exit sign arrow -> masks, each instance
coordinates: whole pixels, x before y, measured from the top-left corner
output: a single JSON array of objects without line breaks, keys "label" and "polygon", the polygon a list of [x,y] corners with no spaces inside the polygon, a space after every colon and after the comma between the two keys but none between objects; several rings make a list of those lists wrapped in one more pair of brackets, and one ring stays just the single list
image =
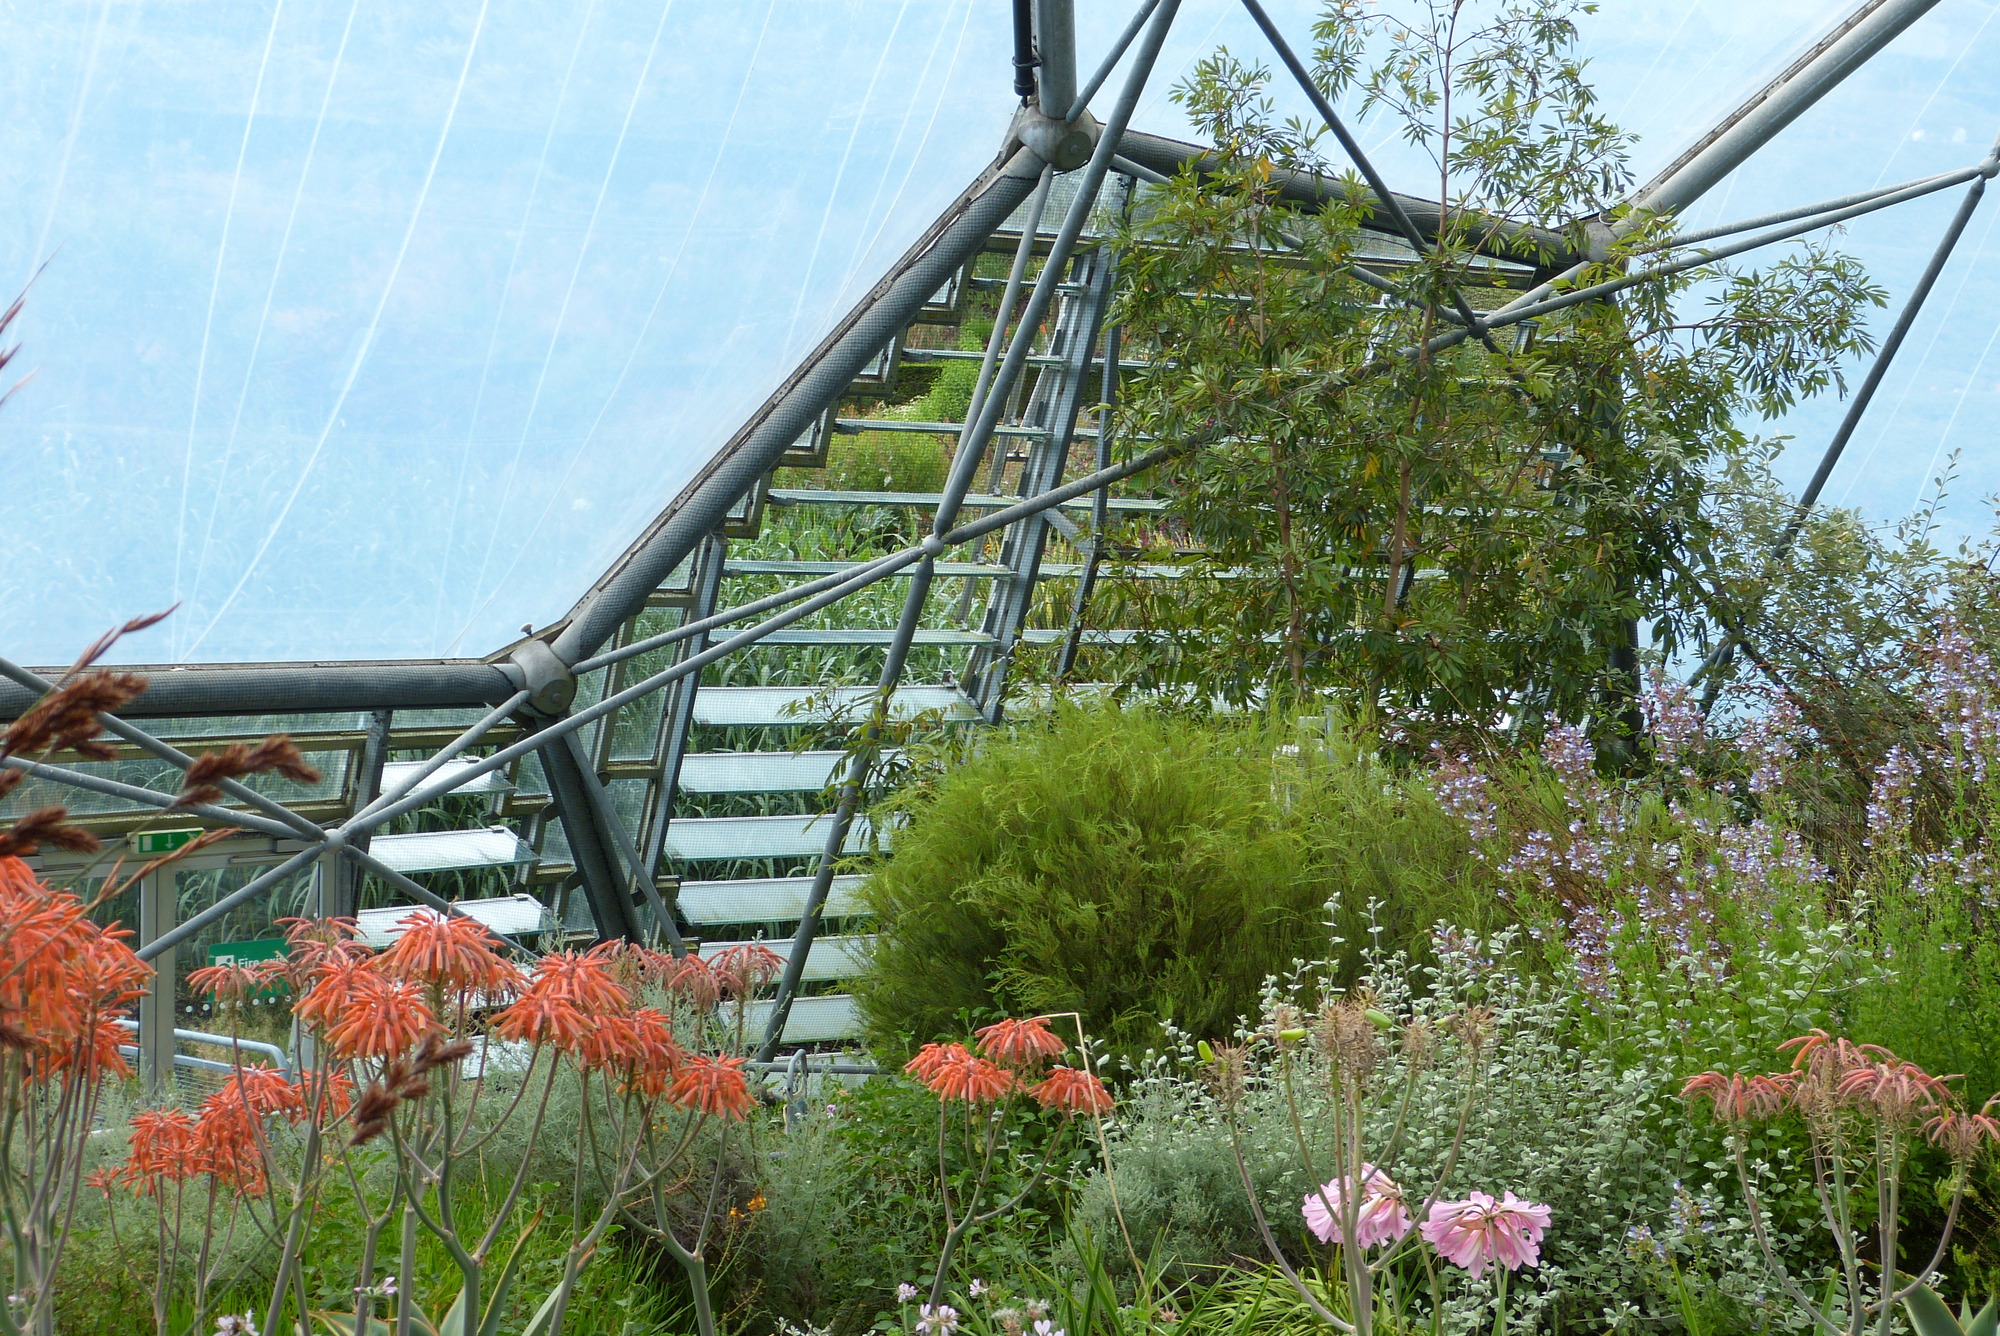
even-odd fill
[{"label": "exit sign arrow", "polygon": [[135,851],[138,855],[159,856],[175,852],[190,843],[202,833],[200,827],[135,832],[131,837]]}]

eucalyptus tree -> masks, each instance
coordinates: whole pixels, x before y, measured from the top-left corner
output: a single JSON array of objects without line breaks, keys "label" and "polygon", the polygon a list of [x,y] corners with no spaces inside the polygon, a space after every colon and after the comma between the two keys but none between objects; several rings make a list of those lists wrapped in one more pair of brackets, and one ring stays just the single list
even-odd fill
[{"label": "eucalyptus tree", "polygon": [[[1124,662],[1125,681],[1241,700],[1325,695],[1426,725],[1487,724],[1511,714],[1621,726],[1608,698],[1630,698],[1636,625],[1653,626],[1664,651],[1714,611],[1691,552],[1710,550],[1709,480],[1762,447],[1748,425],[1840,384],[1842,360],[1869,348],[1864,312],[1884,299],[1857,263],[1821,240],[1798,243],[1755,270],[1708,265],[1448,345],[1444,336],[1585,256],[1596,258],[1561,286],[1586,287],[1672,250],[1673,218],[1625,217],[1633,139],[1601,115],[1577,46],[1576,18],[1593,7],[1568,0],[1405,0],[1392,6],[1333,0],[1316,26],[1310,74],[1325,99],[1392,127],[1434,167],[1427,198],[1404,205],[1430,220],[1424,244],[1393,253],[1383,240],[1388,214],[1316,120],[1278,119],[1268,69],[1221,50],[1198,64],[1173,94],[1218,148],[1213,158],[1143,193],[1119,236],[1131,282],[1115,313],[1127,348],[1151,364],[1125,381],[1118,412],[1121,437],[1197,440],[1162,477],[1172,504],[1143,559],[1184,565],[1180,578],[1124,583],[1132,612],[1153,632]],[[1331,186],[1314,193],[1295,188],[1302,172]]]}]

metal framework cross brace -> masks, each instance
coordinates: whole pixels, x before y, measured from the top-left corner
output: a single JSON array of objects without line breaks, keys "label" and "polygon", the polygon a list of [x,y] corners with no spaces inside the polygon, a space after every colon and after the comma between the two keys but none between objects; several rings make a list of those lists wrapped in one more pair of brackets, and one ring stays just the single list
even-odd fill
[{"label": "metal framework cross brace", "polygon": [[[1116,463],[1105,416],[1092,470],[1064,481],[1081,411],[1116,396],[1118,332],[1102,328],[1116,282],[1116,257],[1085,236],[1102,195],[1212,162],[1212,151],[1147,135],[1128,124],[1179,8],[1176,0],[1145,0],[1099,69],[1079,81],[1068,0],[1015,0],[1031,50],[1010,54],[1028,92],[1004,150],[927,229],[559,623],[487,660],[163,668],[125,718],[103,718],[105,729],[145,755],[184,771],[193,756],[132,719],[347,710],[371,714],[351,812],[321,823],[245,785],[228,784],[224,805],[177,810],[208,824],[228,823],[297,848],[184,922],[156,925],[141,953],[155,960],[314,863],[326,868],[327,910],[352,909],[359,878],[372,876],[417,903],[458,913],[448,900],[383,861],[369,841],[392,822],[525,760],[537,758],[599,934],[659,939],[678,952],[683,914],[659,888],[692,737],[700,730],[701,671],[881,582],[907,580],[902,613],[885,646],[872,709],[838,779],[777,1000],[766,1019],[760,1057],[769,1062],[780,1046],[856,820],[877,745],[939,578],[975,578],[943,563],[952,551],[1002,534],[999,585],[962,678],[983,717],[998,719],[1006,664],[1025,627],[1047,531],[1064,505],[1089,504],[1094,519],[1059,663],[1070,672],[1109,520],[1110,488],[1192,443],[1166,442]],[[801,441],[830,426],[830,410],[940,293],[969,276],[969,263],[1025,204],[1030,214],[928,534],[918,541],[730,607],[721,598],[730,559],[725,530]],[[1802,517],[1823,485],[2000,162],[2000,148],[1960,170],[1666,238],[1648,262],[1600,282],[1578,283],[1643,216],[1679,214],[1928,10],[1936,0],[1869,0],[1778,77],[1757,91],[1611,218],[1591,223],[1591,254],[1570,255],[1549,236],[1499,232],[1493,251],[1535,256],[1543,280],[1494,311],[1474,312],[1455,291],[1432,351],[1938,191],[1969,186],[1957,215],[1869,372],[1800,506]],[[1257,0],[1244,5],[1374,194],[1381,226],[1424,255],[1444,224],[1435,207],[1392,193]],[[622,710],[661,696],[636,818],[602,739]],[[481,712],[420,764],[384,771],[398,712],[474,708]],[[8,759],[34,778],[165,811],[172,796],[63,764]],[[997,438],[1030,441],[1016,496],[1000,504],[971,496],[973,483]],[[0,718],[16,717],[50,688],[46,676],[0,659]],[[679,626],[643,634],[641,617],[679,568],[689,567]],[[1289,201],[1309,207],[1340,197],[1334,179],[1278,172],[1273,183]],[[1052,237],[1039,225],[1054,177],[1073,173],[1077,187]],[[1122,67],[1115,98],[1100,122],[1088,107]],[[602,698],[577,704],[578,680],[603,670]],[[1037,350],[1052,311],[1061,344]],[[660,653],[672,660],[648,672],[637,665]],[[1030,260],[1046,252],[1031,286]]]}]

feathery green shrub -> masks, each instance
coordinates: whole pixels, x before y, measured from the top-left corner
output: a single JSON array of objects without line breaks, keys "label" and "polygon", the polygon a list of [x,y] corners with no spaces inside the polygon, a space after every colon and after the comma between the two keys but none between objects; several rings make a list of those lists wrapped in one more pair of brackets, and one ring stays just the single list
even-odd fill
[{"label": "feathery green shrub", "polygon": [[1163,1019],[1202,1033],[1226,1032],[1238,1016],[1255,1011],[1264,978],[1324,949],[1329,908],[1357,955],[1371,902],[1389,938],[1418,945],[1438,918],[1484,922],[1495,905],[1467,878],[1464,834],[1421,786],[1409,785],[1336,735],[1292,721],[1196,720],[1146,708],[1063,708],[990,738],[964,763],[893,800],[907,824],[863,892],[881,931],[871,978],[860,988],[874,1047],[884,1054],[1005,1014],[1080,1013],[1090,1035],[1131,1056],[1157,1044]]}]

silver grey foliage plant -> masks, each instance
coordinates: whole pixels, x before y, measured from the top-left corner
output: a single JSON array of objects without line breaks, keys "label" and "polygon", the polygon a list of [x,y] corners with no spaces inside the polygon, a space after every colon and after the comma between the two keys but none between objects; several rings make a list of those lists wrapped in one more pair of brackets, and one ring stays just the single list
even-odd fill
[{"label": "silver grey foliage plant", "polygon": [[[1444,929],[1434,937],[1435,965],[1418,965],[1405,952],[1372,952],[1367,980],[1378,1007],[1430,1041],[1384,1055],[1383,1085],[1412,1090],[1397,1162],[1383,1168],[1403,1182],[1427,1185],[1445,1169],[1468,1097],[1472,1110],[1443,1191],[1500,1183],[1553,1209],[1540,1266],[1515,1275],[1508,1324],[1527,1329],[1647,1329],[1682,1310],[1692,1294],[1782,1331],[1798,1324],[1763,1264],[1726,1164],[1689,1125],[1676,1092],[1687,1068],[1678,1014],[1704,1006],[1705,975],[1687,971],[1669,999],[1654,985],[1643,999],[1599,994],[1530,966],[1518,929],[1485,937]],[[1117,1202],[1101,1173],[1085,1184],[1079,1216],[1088,1231],[1109,1236],[1120,1207],[1138,1246],[1183,1275],[1262,1254],[1238,1181],[1222,1106],[1201,1072],[1195,1036],[1170,1030],[1167,1048],[1142,1063],[1112,1146]],[[1311,1256],[1298,1204],[1315,1186],[1300,1159],[1272,1046],[1252,1044],[1236,1109],[1247,1168],[1265,1213],[1289,1251]],[[1844,928],[1812,930],[1798,949],[1759,949],[1754,971],[1790,1001],[1746,1018],[1732,1040],[1747,1054],[1775,1046],[1798,1019],[1829,1016],[1848,951]],[[1262,1016],[1244,1019],[1237,1038],[1250,1041],[1313,1007],[1331,978],[1325,965],[1306,964],[1267,985]],[[1797,1165],[1783,1147],[1770,1147],[1753,1168],[1774,1201],[1778,1247],[1798,1253],[1806,1247],[1804,1233],[1788,1226],[1800,1209]],[[1489,1330],[1494,1319],[1491,1277],[1472,1284],[1439,1315],[1446,1331]],[[1308,1137],[1331,1143],[1333,1102],[1326,1083],[1302,1078],[1295,1084]],[[1467,1014],[1488,1015],[1481,1061],[1464,1062]],[[1391,1103],[1374,1112],[1373,1144],[1386,1144],[1399,1110]],[[1316,1163],[1332,1163],[1330,1144],[1316,1146]],[[1303,1049],[1292,1062],[1322,1062]]]}]

